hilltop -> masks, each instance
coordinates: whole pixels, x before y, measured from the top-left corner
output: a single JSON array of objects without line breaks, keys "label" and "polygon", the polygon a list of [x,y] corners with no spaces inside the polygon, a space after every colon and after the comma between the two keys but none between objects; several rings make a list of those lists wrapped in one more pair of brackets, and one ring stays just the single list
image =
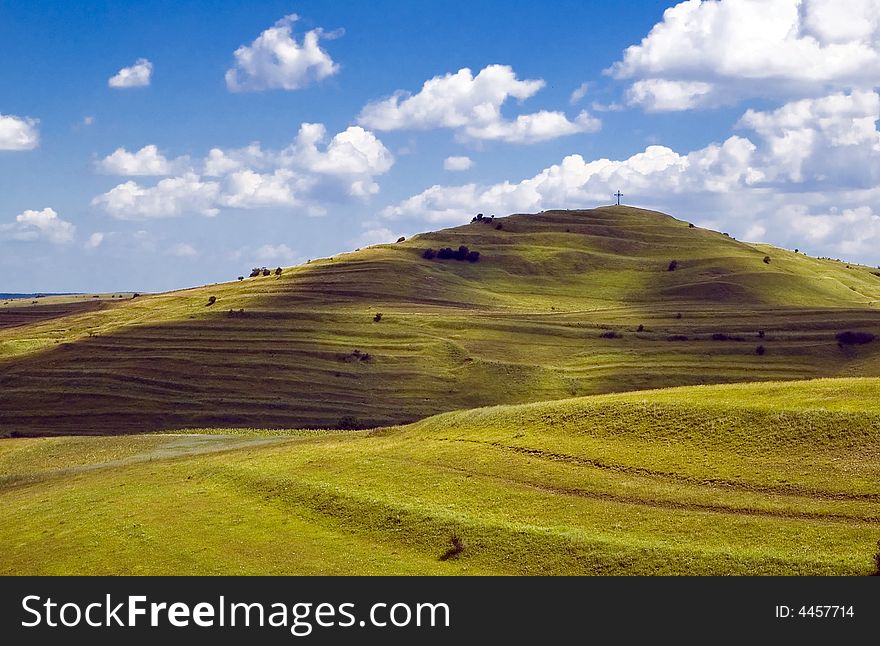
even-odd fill
[{"label": "hilltop", "polygon": [[[208,426],[354,428],[411,422],[440,412],[496,404],[516,404],[594,394],[709,383],[880,375],[880,343],[839,344],[835,335],[846,330],[880,333],[880,276],[872,268],[815,258],[769,246],[744,243],[660,213],[627,207],[515,215],[422,234],[396,244],[375,246],[285,269],[282,273],[167,293],[75,304],[29,305],[27,315],[0,306],[0,412],[4,434],[127,433]],[[424,257],[424,251],[463,246],[480,253],[478,262]]]}]

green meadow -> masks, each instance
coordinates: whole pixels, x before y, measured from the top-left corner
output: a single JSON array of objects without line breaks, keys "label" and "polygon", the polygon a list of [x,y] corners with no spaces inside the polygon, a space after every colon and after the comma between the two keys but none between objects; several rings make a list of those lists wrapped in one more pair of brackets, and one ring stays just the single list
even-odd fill
[{"label": "green meadow", "polygon": [[[871,574],[876,568],[880,518],[880,340],[880,270],[740,241],[649,210],[608,207],[496,218],[322,259],[263,276],[161,294],[56,297],[50,302],[0,302],[0,483],[0,574]],[[481,253],[478,262],[423,257],[425,250],[464,245]]]}]

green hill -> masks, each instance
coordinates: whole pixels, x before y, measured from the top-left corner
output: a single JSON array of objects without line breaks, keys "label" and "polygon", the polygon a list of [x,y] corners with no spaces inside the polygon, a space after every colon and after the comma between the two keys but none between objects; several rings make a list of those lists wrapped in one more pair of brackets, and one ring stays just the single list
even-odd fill
[{"label": "green hill", "polygon": [[353,432],[266,432],[213,429],[201,435],[25,438],[0,441],[0,574],[867,574],[873,571],[880,516],[880,379],[835,379],[815,381],[696,387],[609,395],[445,413],[408,426]]},{"label": "green hill", "polygon": [[[880,343],[839,346],[834,336],[845,329],[880,333],[880,275],[870,269],[760,245],[746,244],[658,213],[621,206],[579,211],[553,211],[483,221],[311,262],[276,275],[129,299],[102,299],[97,303],[0,305],[0,434],[123,433],[211,426],[340,428],[406,423],[440,412],[496,404],[525,403],[583,395],[705,383],[880,375]],[[480,253],[479,262],[423,258],[424,249],[463,246]]]}]

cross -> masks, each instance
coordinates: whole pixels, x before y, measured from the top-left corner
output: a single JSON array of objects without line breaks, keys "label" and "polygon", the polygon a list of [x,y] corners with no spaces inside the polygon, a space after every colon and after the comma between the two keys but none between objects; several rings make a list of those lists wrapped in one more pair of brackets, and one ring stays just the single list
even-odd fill
[{"label": "cross", "polygon": [[623,195],[618,189],[617,193],[611,195],[617,198],[617,205],[620,205],[620,197],[624,196]]}]

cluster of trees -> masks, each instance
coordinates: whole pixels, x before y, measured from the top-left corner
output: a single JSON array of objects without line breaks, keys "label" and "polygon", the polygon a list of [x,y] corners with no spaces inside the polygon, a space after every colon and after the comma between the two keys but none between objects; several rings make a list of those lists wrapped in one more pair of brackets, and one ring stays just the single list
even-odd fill
[{"label": "cluster of trees", "polygon": [[[269,269],[265,267],[256,268],[256,267],[251,270],[250,277],[267,276],[271,275],[273,272]],[[282,275],[282,267],[277,267],[274,271],[274,275]],[[239,277],[239,281],[243,279],[243,277]]]},{"label": "cluster of trees", "polygon": [[493,223],[495,216],[494,214],[490,216],[486,217],[481,213],[479,213],[470,221],[473,223],[478,222]]},{"label": "cluster of trees", "polygon": [[836,338],[839,345],[854,345],[867,344],[873,342],[876,338],[873,333],[865,332],[860,332],[847,331],[836,334]]},{"label": "cluster of trees", "polygon": [[422,254],[423,258],[430,260],[435,258],[442,259],[454,259],[459,261],[478,262],[480,258],[480,252],[470,250],[467,246],[461,245],[456,251],[449,247],[442,248],[436,251],[430,248],[426,249]]}]

